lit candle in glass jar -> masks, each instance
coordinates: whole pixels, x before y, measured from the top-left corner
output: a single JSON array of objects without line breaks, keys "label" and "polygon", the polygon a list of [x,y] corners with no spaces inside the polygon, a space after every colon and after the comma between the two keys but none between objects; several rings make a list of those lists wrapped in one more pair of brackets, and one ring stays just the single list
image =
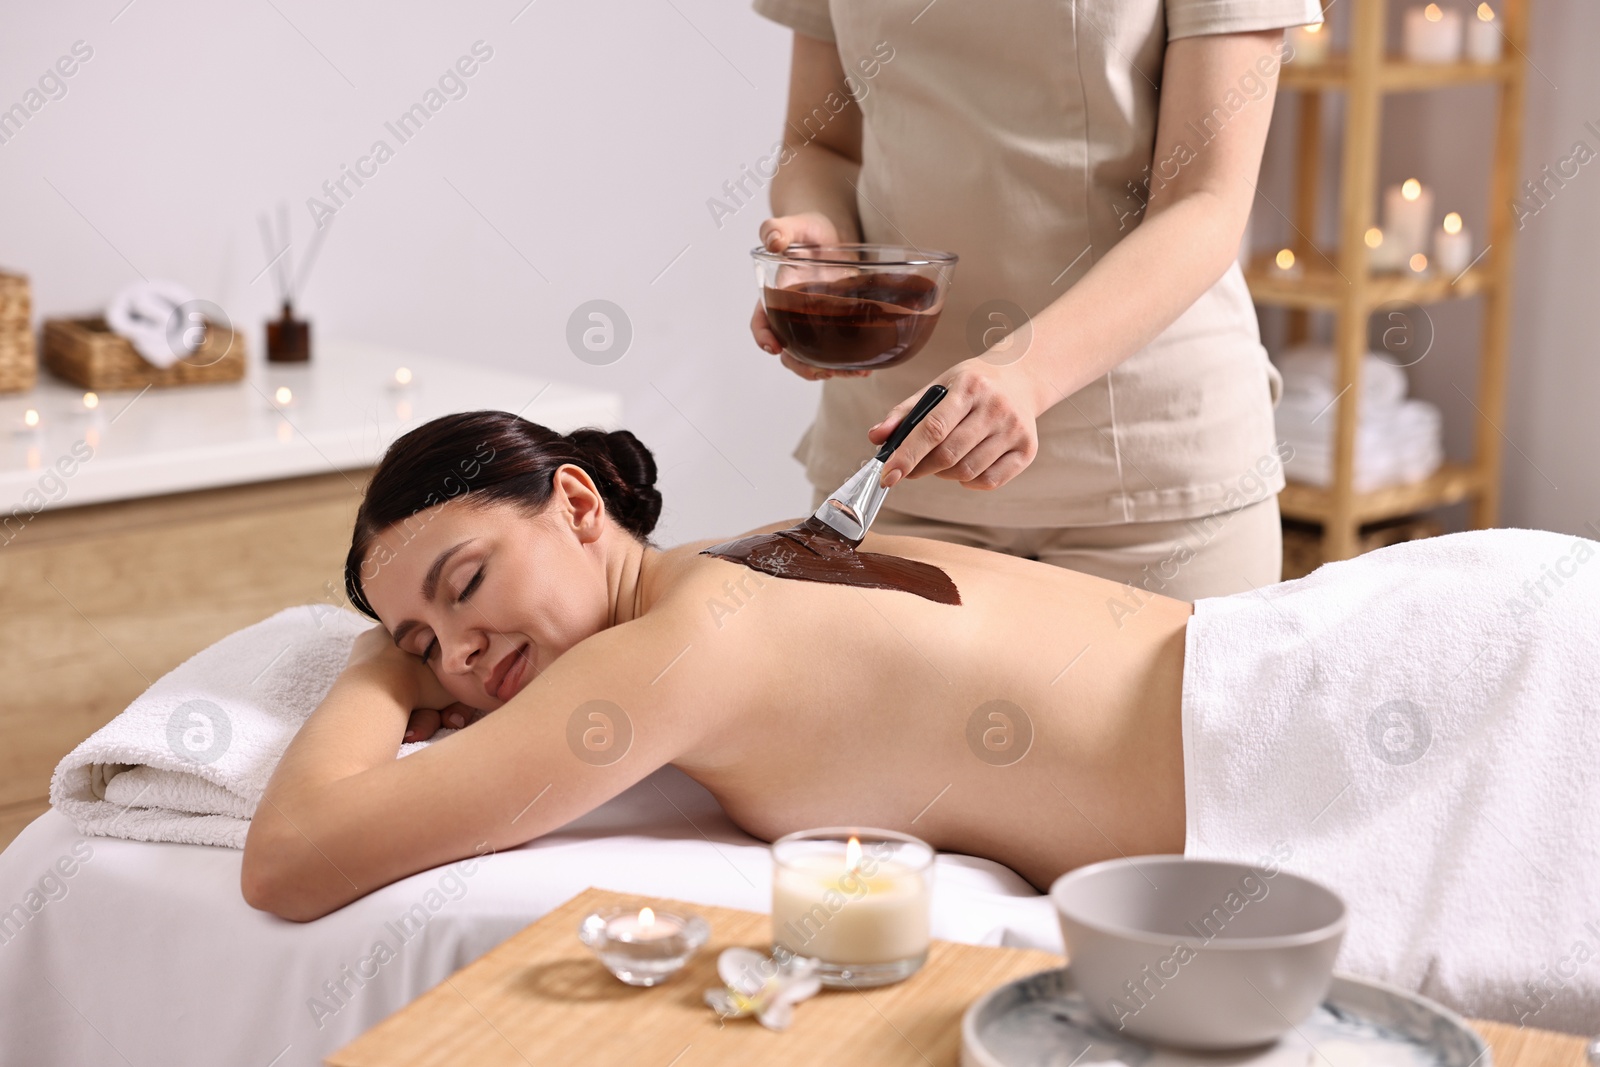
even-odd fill
[{"label": "lit candle in glass jar", "polygon": [[930,943],[930,913],[933,848],[920,840],[894,831],[837,827],[789,834],[773,843],[773,952],[818,959],[817,975],[825,985],[861,987],[886,984],[908,977],[924,963]]}]

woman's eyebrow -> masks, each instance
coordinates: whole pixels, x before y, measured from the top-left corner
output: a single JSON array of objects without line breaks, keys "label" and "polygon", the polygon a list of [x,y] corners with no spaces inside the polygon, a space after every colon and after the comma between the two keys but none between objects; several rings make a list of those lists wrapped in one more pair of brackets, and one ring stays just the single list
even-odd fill
[{"label": "woman's eyebrow", "polygon": [[[442,571],[449,560],[459,549],[478,540],[478,538],[470,538],[442,551],[430,567],[423,579],[420,591],[425,601],[431,603],[435,598]],[[393,642],[398,646],[405,637],[416,627],[422,624],[418,620],[407,619],[398,624],[393,632]]]}]

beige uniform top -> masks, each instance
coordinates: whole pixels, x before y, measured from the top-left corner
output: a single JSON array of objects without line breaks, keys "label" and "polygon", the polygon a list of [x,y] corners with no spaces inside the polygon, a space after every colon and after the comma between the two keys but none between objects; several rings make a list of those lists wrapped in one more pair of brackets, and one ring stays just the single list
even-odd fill
[{"label": "beige uniform top", "polygon": [[[1046,308],[1138,223],[1149,187],[1165,42],[1190,35],[1261,30],[1321,21],[1316,0],[772,0],[754,0],[754,10],[807,36],[834,41],[864,118],[857,204],[864,240],[955,252],[960,258],[940,321],[926,347],[907,363],[862,377],[825,380],[819,412],[793,452],[817,489],[835,489],[874,451],[865,431],[949,367],[978,353],[968,346],[969,321],[987,301],[1006,300],[1031,316]],[[1038,417],[1039,452],[1025,471],[997,490],[977,491],[935,476],[901,481],[889,503],[904,512],[956,522],[1021,527],[1103,524],[1185,518],[1239,506],[1243,492],[1259,489],[1254,465],[1274,452],[1273,412],[1281,382],[1260,343],[1254,308],[1237,263],[1148,346]],[[1247,106],[1267,106],[1263,84],[1241,71],[1240,90],[1223,101],[1220,123]],[[1199,154],[1204,141],[1192,131],[1188,143]]]}]

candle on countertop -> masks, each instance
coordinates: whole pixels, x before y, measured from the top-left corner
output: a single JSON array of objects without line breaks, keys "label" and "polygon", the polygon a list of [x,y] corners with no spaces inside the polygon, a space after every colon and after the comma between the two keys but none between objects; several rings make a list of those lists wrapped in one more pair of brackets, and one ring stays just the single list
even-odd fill
[{"label": "candle on countertop", "polygon": [[13,425],[13,431],[14,435],[31,437],[36,436],[42,431],[44,424],[41,413],[36,408],[28,408],[23,413],[21,420]]},{"label": "candle on countertop", "polygon": [[1424,186],[1414,177],[1400,184],[1389,186],[1385,192],[1382,228],[1386,244],[1391,237],[1395,242],[1398,254],[1403,260],[1426,250],[1430,231],[1434,198],[1432,190]]},{"label": "candle on countertop", "polygon": [[1291,28],[1289,35],[1291,50],[1291,61],[1298,64],[1318,64],[1326,61],[1330,50],[1331,38],[1325,22]]},{"label": "candle on countertop", "polygon": [[927,874],[931,867],[933,849],[917,839],[887,831],[862,830],[860,834],[876,838],[865,851],[855,833],[842,843],[825,831],[802,832],[774,843],[772,924],[775,949],[818,959],[824,984],[838,984],[840,971],[852,976],[857,985],[903,979],[921,965],[930,945],[930,889]]},{"label": "candle on countertop", "polygon": [[1430,3],[1423,7],[1411,7],[1404,13],[1402,49],[1404,57],[1413,62],[1439,64],[1460,62],[1463,38],[1463,23],[1459,12],[1452,9],[1442,9],[1438,3]]},{"label": "candle on countertop", "polygon": [[1429,265],[1428,257],[1423,253],[1418,252],[1412,255],[1408,262],[1408,266],[1412,273],[1418,275],[1424,275],[1428,273]]},{"label": "candle on countertop", "polygon": [[1466,26],[1465,52],[1471,61],[1481,63],[1494,63],[1501,58],[1503,37],[1496,19],[1496,14],[1487,2],[1477,5],[1475,17],[1468,20]]},{"label": "candle on countertop", "polygon": [[403,391],[411,385],[414,379],[413,373],[408,367],[402,366],[396,369],[387,383],[388,387],[391,391]]},{"label": "candle on countertop", "polygon": [[1470,233],[1465,227],[1459,213],[1451,212],[1446,215],[1440,228],[1434,235],[1434,258],[1439,271],[1453,279],[1466,270],[1472,261],[1472,249]]}]

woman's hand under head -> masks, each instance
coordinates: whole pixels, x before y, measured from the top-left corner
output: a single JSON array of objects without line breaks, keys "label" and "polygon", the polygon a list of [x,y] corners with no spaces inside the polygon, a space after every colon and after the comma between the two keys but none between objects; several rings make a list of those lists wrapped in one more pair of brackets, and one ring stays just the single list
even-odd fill
[{"label": "woman's hand under head", "polygon": [[536,515],[507,504],[480,505],[467,498],[439,505],[379,535],[364,567],[363,591],[383,624],[357,637],[348,666],[377,670],[401,685],[398,691],[413,707],[406,741],[427,740],[440,726],[462,728],[503,705],[565,651],[595,633],[632,616],[643,546],[606,517],[601,494],[586,471],[569,463],[555,471],[550,499]]},{"label": "woman's hand under head", "polygon": [[[840,237],[834,222],[821,212],[807,212],[768,219],[761,224],[759,236],[763,246],[770,252],[783,252],[793,244],[814,245],[831,245],[840,243]],[[834,377],[861,377],[868,375],[869,370],[828,369],[816,368],[797,360],[783,349],[780,341],[772,329],[759,299],[751,321],[751,333],[761,349],[777,355],[784,366],[803,378],[813,381]]]},{"label": "woman's hand under head", "polygon": [[415,694],[410,699],[413,707],[404,737],[405,742],[428,740],[442,727],[463,728],[488,713],[456,699],[420,657],[397,648],[388,630],[380,624],[358,635],[353,645],[345,669],[375,670],[397,687],[396,692]]}]

